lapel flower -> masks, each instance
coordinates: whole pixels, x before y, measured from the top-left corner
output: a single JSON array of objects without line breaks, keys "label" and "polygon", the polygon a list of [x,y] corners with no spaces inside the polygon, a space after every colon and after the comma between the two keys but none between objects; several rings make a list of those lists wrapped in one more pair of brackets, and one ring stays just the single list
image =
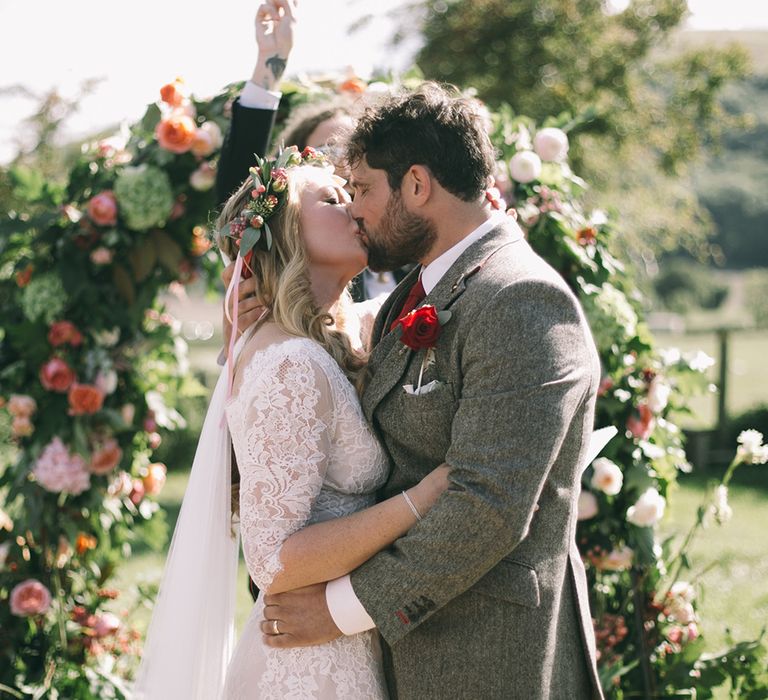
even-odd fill
[{"label": "lapel flower", "polygon": [[451,319],[451,312],[446,310],[438,312],[433,305],[426,305],[412,311],[397,322],[402,330],[400,341],[406,346],[416,351],[424,349],[426,350],[421,366],[417,386],[414,393],[420,393],[423,375],[426,368],[434,362],[434,348],[440,336],[442,327]]}]

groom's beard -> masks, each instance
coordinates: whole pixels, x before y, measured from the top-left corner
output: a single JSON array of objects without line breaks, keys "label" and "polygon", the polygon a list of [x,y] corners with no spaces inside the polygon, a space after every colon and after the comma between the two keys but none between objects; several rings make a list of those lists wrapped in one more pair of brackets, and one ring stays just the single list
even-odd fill
[{"label": "groom's beard", "polygon": [[398,192],[391,194],[386,207],[386,212],[379,226],[375,229],[366,229],[361,221],[361,228],[367,239],[368,259],[368,268],[376,272],[391,271],[409,263],[414,263],[424,258],[434,244],[437,237],[436,228],[432,222],[406,211]]}]

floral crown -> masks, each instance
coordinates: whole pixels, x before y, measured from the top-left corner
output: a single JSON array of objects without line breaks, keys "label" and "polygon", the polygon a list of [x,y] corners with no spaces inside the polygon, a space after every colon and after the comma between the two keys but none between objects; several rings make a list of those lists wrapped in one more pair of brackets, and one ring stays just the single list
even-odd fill
[{"label": "floral crown", "polygon": [[288,182],[287,170],[292,167],[307,165],[316,165],[334,169],[327,157],[312,147],[306,147],[301,153],[295,145],[282,150],[275,159],[263,159],[256,156],[256,166],[249,169],[252,186],[249,200],[241,212],[221,229],[221,235],[232,239],[238,250],[238,255],[243,258],[243,277],[249,277],[252,271],[250,265],[254,248],[258,245],[262,250],[271,251],[273,237],[267,221],[284,206]]}]

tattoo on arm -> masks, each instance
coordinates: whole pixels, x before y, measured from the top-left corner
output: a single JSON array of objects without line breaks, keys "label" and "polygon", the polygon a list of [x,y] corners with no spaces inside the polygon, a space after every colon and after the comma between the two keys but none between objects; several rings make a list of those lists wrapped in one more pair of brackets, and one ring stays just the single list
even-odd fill
[{"label": "tattoo on arm", "polygon": [[286,67],[287,61],[278,55],[274,55],[267,59],[265,63],[272,73],[276,82],[278,81],[284,73]]}]

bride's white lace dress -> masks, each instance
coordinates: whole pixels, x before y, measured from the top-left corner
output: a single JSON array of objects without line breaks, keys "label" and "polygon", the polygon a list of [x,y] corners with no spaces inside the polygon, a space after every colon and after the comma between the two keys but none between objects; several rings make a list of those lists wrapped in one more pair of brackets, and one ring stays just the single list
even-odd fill
[{"label": "bride's white lace dress", "polygon": [[[387,478],[387,461],[382,449],[366,423],[355,391],[334,360],[313,340],[293,337],[256,351],[243,368],[239,392],[228,401],[226,412],[240,474],[240,514],[242,545],[248,572],[263,591],[281,569],[280,550],[285,539],[304,525],[349,514],[375,503],[374,493]],[[245,625],[228,670],[224,695],[225,700],[333,700],[345,698],[356,700],[383,699],[387,697],[375,630],[340,638],[324,645],[292,649],[272,649],[263,644],[260,626],[263,604],[260,594]]]}]

